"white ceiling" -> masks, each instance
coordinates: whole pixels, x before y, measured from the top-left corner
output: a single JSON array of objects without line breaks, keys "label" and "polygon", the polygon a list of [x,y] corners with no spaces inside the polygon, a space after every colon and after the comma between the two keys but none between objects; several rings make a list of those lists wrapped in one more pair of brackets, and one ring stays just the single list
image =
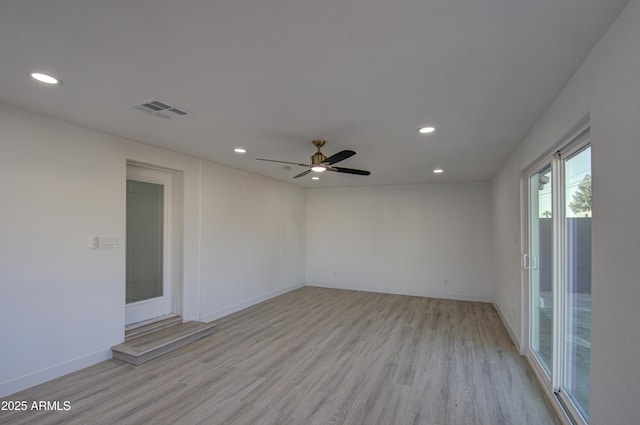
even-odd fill
[{"label": "white ceiling", "polygon": [[[0,102],[12,105],[108,133],[190,154],[248,171],[310,187],[488,180],[492,177],[550,103],[628,0],[81,0],[1,0],[0,5]],[[358,154],[337,165],[371,170],[370,177],[325,172],[316,183],[308,177],[291,180],[302,168],[285,170],[282,164],[255,161],[258,157],[305,163],[314,151],[311,139],[327,139],[323,152],[328,156],[346,148]],[[127,107],[152,98],[189,110],[193,115],[179,120],[163,120]],[[32,70],[44,70],[64,80],[60,87],[46,87],[28,77]],[[436,132],[426,137],[415,130],[426,124],[436,125]],[[232,152],[235,146],[245,146],[249,152],[241,157]],[[446,169],[442,176],[431,173],[436,166]]]}]

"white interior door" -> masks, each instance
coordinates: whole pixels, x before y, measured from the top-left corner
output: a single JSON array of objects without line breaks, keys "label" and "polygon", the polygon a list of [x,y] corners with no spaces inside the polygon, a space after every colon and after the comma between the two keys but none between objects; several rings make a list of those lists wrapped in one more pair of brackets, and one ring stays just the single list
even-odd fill
[{"label": "white interior door", "polygon": [[129,165],[127,169],[126,220],[126,293],[125,320],[126,325],[145,321],[172,313],[173,304],[172,295],[171,245],[172,231],[172,174],[158,170],[138,167]]}]

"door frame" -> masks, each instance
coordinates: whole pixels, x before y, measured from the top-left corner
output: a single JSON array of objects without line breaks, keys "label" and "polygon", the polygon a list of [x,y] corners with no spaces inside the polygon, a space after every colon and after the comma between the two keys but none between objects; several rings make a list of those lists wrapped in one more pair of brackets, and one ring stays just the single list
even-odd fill
[{"label": "door frame", "polygon": [[[541,385],[548,391],[552,390],[553,375],[556,364],[555,348],[556,344],[552,341],[552,363],[550,367],[549,376],[537,356],[531,348],[531,320],[532,316],[531,301],[532,284],[531,279],[532,270],[540,264],[538,259],[532,259],[531,252],[531,238],[530,233],[531,219],[530,215],[531,201],[530,179],[544,169],[550,166],[553,182],[550,182],[552,189],[552,206],[557,205],[554,198],[557,194],[554,185],[558,177],[556,166],[553,160],[554,153],[544,156],[529,166],[523,174],[524,203],[523,214],[522,253],[523,289],[522,293],[523,301],[523,314],[522,321],[523,325],[522,344],[521,352],[527,357]],[[555,259],[555,254],[552,254],[552,273],[554,282],[557,271],[557,263]],[[557,214],[553,211],[552,232],[556,234]],[[556,289],[552,286],[552,294],[555,304]],[[552,248],[555,252],[557,248],[552,242]],[[553,332],[552,339],[557,336]]]},{"label": "door frame", "polygon": [[[564,168],[560,164],[563,159],[582,149],[591,143],[591,127],[588,114],[565,136],[523,170],[521,174],[521,293],[521,339],[520,354],[526,357],[545,393],[564,424],[585,424],[581,413],[560,387],[564,373],[564,348],[560,350],[560,344],[564,342],[564,318],[554,319],[552,370],[549,377],[530,348],[531,294],[530,265],[527,258],[530,248],[529,221],[530,195],[529,178],[547,163],[551,163],[553,179],[557,182],[564,182]],[[564,237],[554,237],[553,246],[553,277],[554,283],[553,292],[554,316],[556,312],[556,305],[564,305],[564,265],[559,260],[564,254]],[[564,235],[564,217],[562,211],[553,211],[553,235]],[[560,206],[564,205],[564,190],[558,190],[559,183],[552,196],[554,205]],[[560,283],[558,287],[554,286],[556,282]]]},{"label": "door frame", "polygon": [[[162,183],[165,188],[165,217],[163,241],[163,278],[169,280],[169,284],[165,287],[169,292],[170,301],[168,313],[158,317],[150,317],[127,324],[126,313],[128,305],[124,302],[125,314],[125,329],[131,329],[169,316],[182,315],[183,303],[183,253],[182,249],[183,243],[183,175],[182,171],[132,160],[126,160],[126,180],[130,177],[129,171],[133,169],[132,179],[154,183]],[[159,178],[147,175],[152,174],[162,176]],[[124,282],[126,292],[126,278]]]}]

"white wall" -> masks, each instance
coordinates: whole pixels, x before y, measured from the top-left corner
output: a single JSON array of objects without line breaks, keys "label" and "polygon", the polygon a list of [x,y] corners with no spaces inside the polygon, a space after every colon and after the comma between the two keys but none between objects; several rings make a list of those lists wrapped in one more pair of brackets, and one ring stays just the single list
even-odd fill
[{"label": "white wall", "polygon": [[637,270],[640,257],[640,136],[640,0],[632,0],[615,25],[607,34],[599,47],[603,52],[592,104],[593,172],[593,258],[592,279],[593,285],[591,403],[593,425],[638,423],[640,416],[640,275]]},{"label": "white wall", "polygon": [[458,184],[431,184],[325,189],[313,189],[308,191],[307,214],[307,282],[311,285],[403,294],[485,301],[491,301],[492,260],[490,187],[489,183],[462,183]]},{"label": "white wall", "polygon": [[82,366],[107,358],[107,348],[122,339],[124,324],[123,306],[124,286],[119,283],[124,280],[124,249],[92,251],[87,248],[86,238],[92,234],[124,236],[124,221],[118,218],[124,213],[124,164],[110,137],[55,121],[0,106],[0,197],[2,204],[0,211],[0,283],[1,287],[0,304],[0,395],[33,384],[75,368],[70,362]]},{"label": "white wall", "polygon": [[[593,211],[592,308],[590,425],[604,425],[637,423],[640,413],[640,310],[640,285],[636,266],[640,257],[640,228],[637,221],[640,214],[640,113],[640,0],[631,0],[627,7],[601,40],[547,111],[493,181],[494,235],[494,300],[514,334],[521,338],[519,315],[521,298],[520,243],[516,236],[520,230],[520,178],[522,170],[556,143],[585,116],[590,113],[593,169]],[[516,315],[510,314],[515,307]]]},{"label": "white wall", "polygon": [[305,280],[306,218],[306,198],[304,189],[290,184],[256,176],[249,173],[204,162],[202,173],[203,177],[202,216],[201,244],[202,248],[202,309],[205,320],[210,321],[255,303],[257,293],[272,296],[286,291],[293,287],[303,285]]},{"label": "white wall", "polygon": [[[125,228],[125,188],[127,159],[153,164],[182,171],[184,180],[183,315],[187,319],[212,319],[304,284],[305,238],[305,191],[299,187],[238,171],[202,160],[111,136],[9,107],[0,104],[0,341],[0,397],[108,358],[111,346],[122,342],[124,334]],[[86,246],[89,235],[118,236],[120,248],[92,250]],[[251,272],[238,273],[239,258],[247,259]]]}]

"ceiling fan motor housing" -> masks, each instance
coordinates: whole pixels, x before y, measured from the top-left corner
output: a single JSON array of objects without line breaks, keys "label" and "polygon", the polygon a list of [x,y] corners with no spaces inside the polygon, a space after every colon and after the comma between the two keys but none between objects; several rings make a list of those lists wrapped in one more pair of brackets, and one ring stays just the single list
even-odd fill
[{"label": "ceiling fan motor housing", "polygon": [[325,145],[326,141],[324,140],[313,140],[312,142],[315,147],[317,148],[317,152],[313,155],[311,157],[311,166],[323,164],[322,163],[328,158],[319,150]]},{"label": "ceiling fan motor housing", "polygon": [[313,166],[322,164],[327,158],[325,155],[320,152],[318,152],[311,156],[311,165]]}]

